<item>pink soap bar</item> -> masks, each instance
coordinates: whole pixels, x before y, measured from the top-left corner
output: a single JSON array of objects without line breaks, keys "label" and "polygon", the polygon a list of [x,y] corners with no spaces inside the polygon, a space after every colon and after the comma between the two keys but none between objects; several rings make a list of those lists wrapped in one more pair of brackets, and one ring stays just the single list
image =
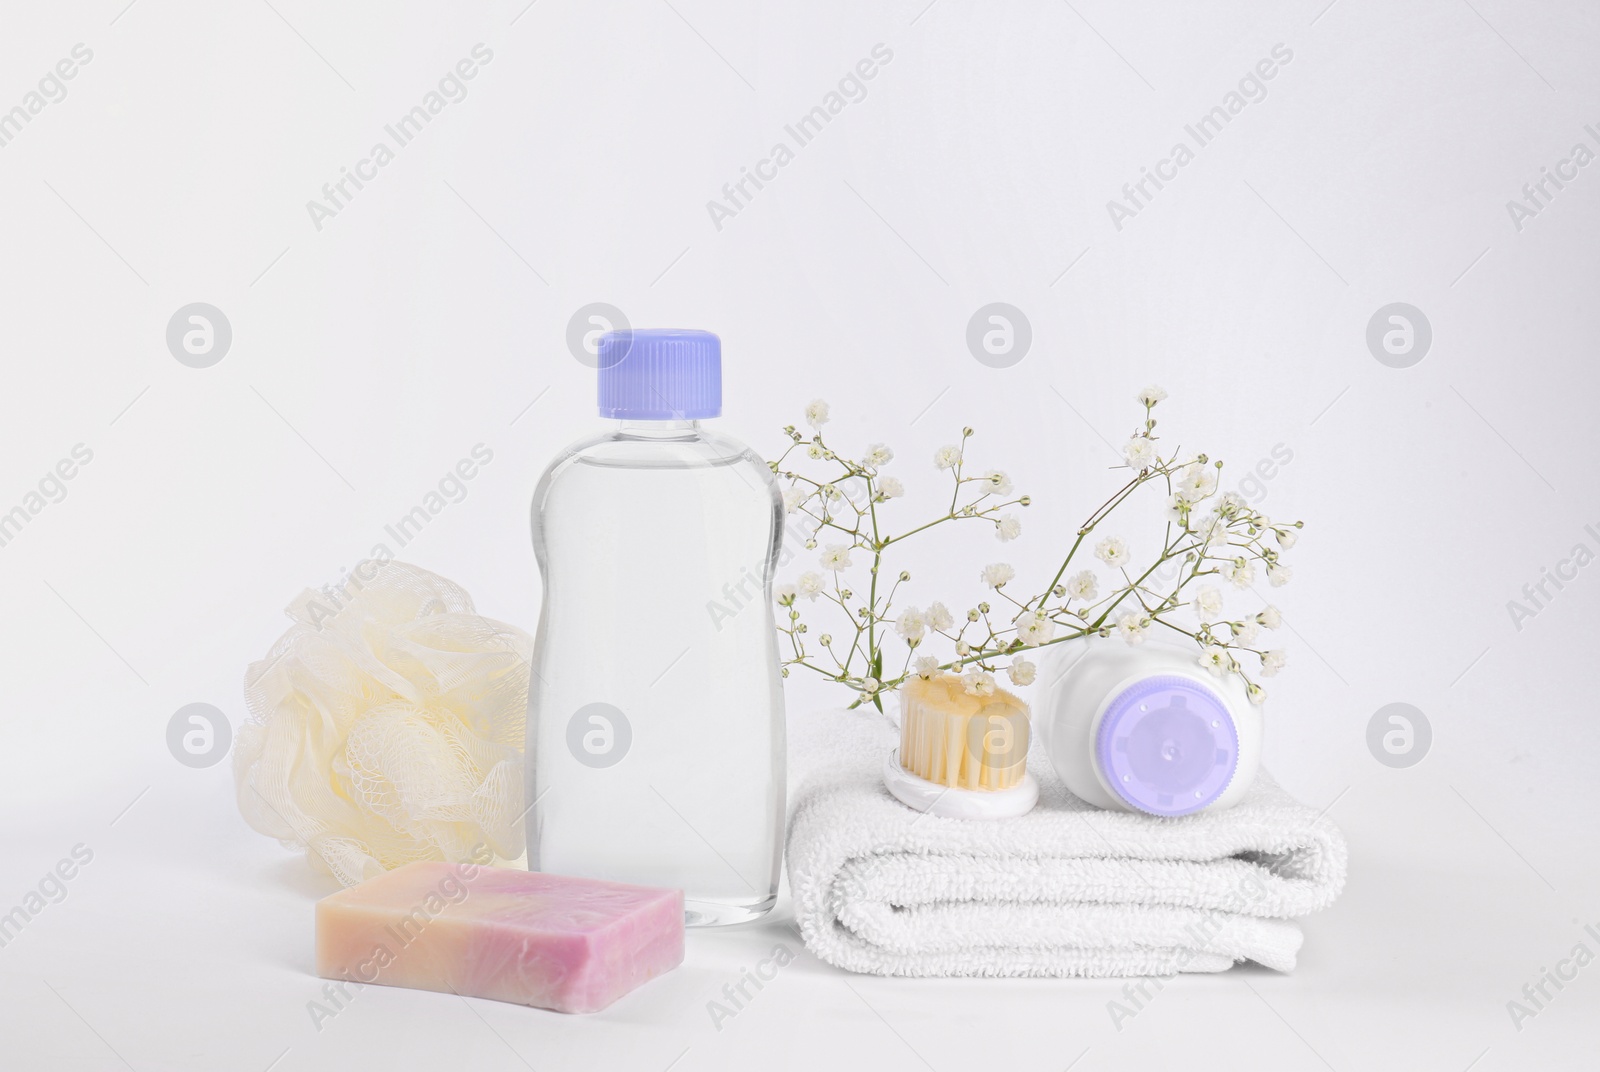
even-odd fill
[{"label": "pink soap bar", "polygon": [[425,861],[408,864],[322,899],[316,906],[316,969],[321,977],[455,993],[569,1012],[597,1012],[645,982],[681,964],[684,953],[683,892],[511,869]]}]

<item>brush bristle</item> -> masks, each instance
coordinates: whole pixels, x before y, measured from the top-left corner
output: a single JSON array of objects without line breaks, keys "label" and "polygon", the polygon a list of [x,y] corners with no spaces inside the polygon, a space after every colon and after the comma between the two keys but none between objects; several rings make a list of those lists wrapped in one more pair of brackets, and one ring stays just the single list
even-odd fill
[{"label": "brush bristle", "polygon": [[1029,736],[1028,708],[1018,697],[997,688],[992,696],[981,697],[968,694],[960,676],[946,673],[927,679],[915,676],[901,688],[901,727],[900,764],[908,771],[934,783],[954,788],[981,790],[1007,789],[1019,784],[1025,775]]}]

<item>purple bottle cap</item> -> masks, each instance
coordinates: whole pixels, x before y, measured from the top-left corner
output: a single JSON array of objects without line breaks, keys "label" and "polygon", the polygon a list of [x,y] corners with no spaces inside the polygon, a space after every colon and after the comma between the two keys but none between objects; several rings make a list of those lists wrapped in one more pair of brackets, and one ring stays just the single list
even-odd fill
[{"label": "purple bottle cap", "polygon": [[1198,811],[1218,798],[1230,783],[1238,762],[1238,734],[1227,706],[1216,693],[1195,680],[1177,675],[1161,675],[1140,679],[1111,698],[1098,727],[1095,753],[1101,775],[1114,795],[1136,810],[1160,816],[1179,816]]},{"label": "purple bottle cap", "polygon": [[715,417],[721,413],[720,338],[711,332],[689,329],[641,329],[632,328],[603,333],[598,346],[598,403],[600,416],[628,420],[688,420]]}]

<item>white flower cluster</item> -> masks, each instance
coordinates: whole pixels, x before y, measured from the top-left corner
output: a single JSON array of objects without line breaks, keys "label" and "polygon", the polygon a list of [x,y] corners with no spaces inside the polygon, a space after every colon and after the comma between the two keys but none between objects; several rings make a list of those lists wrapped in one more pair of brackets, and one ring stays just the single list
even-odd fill
[{"label": "white flower cluster", "polygon": [[[1283,650],[1257,648],[1261,630],[1278,629],[1282,615],[1271,604],[1252,615],[1229,616],[1218,580],[1239,591],[1252,590],[1260,571],[1274,588],[1290,581],[1292,570],[1279,556],[1294,546],[1301,523],[1276,524],[1231,492],[1218,495],[1223,464],[1204,455],[1162,457],[1153,410],[1168,394],[1152,385],[1136,394],[1145,418],[1121,451],[1133,478],[1085,521],[1046,590],[1025,599],[1013,595],[1018,571],[1007,561],[982,566],[978,578],[1002,608],[981,600],[959,619],[943,603],[896,605],[896,596],[912,575],[904,570],[891,582],[885,554],[908,537],[947,522],[985,520],[998,541],[1007,544],[1022,535],[1021,518],[1006,507],[1030,505],[1003,469],[966,473],[966,450],[973,429],[964,429],[960,441],[935,450],[932,465],[955,483],[944,514],[891,531],[880,507],[906,494],[901,479],[881,472],[896,456],[886,443],[872,443],[855,462],[828,447],[821,430],[830,418],[829,405],[818,399],[804,409],[811,437],[786,427],[791,446],[770,467],[788,483],[783,505],[833,536],[817,554],[817,566],[776,590],[778,602],[789,609],[788,623],[780,627],[792,649],[783,672],[796,665],[822,674],[856,691],[856,704],[880,700],[913,674],[928,678],[944,671],[958,672],[971,695],[990,696],[1001,669],[1017,687],[1034,683],[1037,670],[1024,651],[1091,634],[1139,645],[1158,629],[1185,635],[1198,644],[1201,664],[1219,674],[1240,674],[1257,704],[1266,697],[1241,660],[1252,655],[1260,677],[1273,677],[1286,665]],[[1168,530],[1147,566],[1136,566],[1131,543],[1117,534],[1099,535],[1111,514],[1139,487],[1156,481],[1165,489]],[[817,639],[826,657],[814,656],[806,646],[807,627],[795,603],[820,599],[835,605],[853,633],[847,648],[824,633]],[[795,452],[836,467],[820,479],[785,467]],[[1111,575],[1108,587],[1094,569],[1067,571],[1084,545]],[[871,560],[860,595],[844,579],[856,566],[855,552]],[[949,644],[955,658],[943,659],[921,650],[935,639]],[[898,672],[885,644],[896,636],[905,648]],[[1192,608],[1195,627],[1179,622],[1182,609]]]}]

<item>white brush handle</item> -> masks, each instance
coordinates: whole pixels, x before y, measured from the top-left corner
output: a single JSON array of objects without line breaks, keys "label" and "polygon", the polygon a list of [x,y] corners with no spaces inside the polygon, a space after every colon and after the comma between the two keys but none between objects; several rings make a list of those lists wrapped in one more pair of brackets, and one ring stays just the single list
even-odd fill
[{"label": "white brush handle", "polygon": [[891,750],[886,756],[882,775],[885,786],[894,797],[916,811],[945,818],[989,820],[1015,817],[1027,813],[1037,802],[1039,790],[1037,781],[1027,772],[1018,784],[1008,789],[977,791],[946,787],[919,777],[901,767],[897,750]]}]

